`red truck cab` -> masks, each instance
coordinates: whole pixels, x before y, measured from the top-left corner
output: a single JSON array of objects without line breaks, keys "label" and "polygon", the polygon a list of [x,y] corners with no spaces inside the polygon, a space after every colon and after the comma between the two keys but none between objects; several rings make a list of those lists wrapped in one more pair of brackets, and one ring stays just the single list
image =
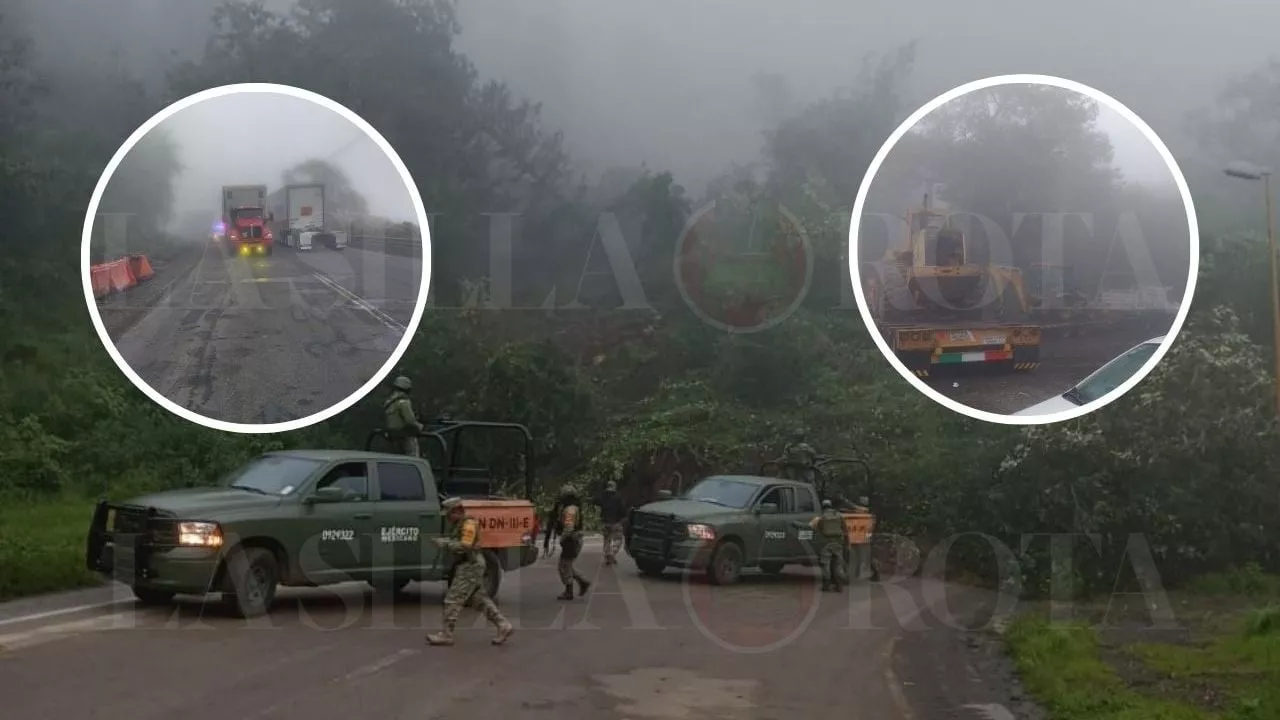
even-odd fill
[{"label": "red truck cab", "polygon": [[228,217],[224,219],[227,241],[230,249],[238,255],[245,256],[251,255],[272,254],[274,241],[273,235],[267,224],[268,218],[263,207],[242,207],[232,209]]}]

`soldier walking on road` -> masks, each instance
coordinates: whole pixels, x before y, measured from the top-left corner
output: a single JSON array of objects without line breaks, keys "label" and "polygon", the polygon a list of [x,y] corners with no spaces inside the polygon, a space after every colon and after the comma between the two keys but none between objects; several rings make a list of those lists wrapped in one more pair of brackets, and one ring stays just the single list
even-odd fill
[{"label": "soldier walking on road", "polygon": [[792,435],[792,442],[787,445],[780,460],[786,477],[794,481],[815,482],[815,465],[817,458],[817,453],[813,447],[806,442],[806,436],[803,429],[796,429]]},{"label": "soldier walking on road", "polygon": [[849,540],[847,528],[842,515],[834,509],[830,500],[822,500],[822,512],[809,523],[815,531],[820,545],[819,560],[823,580],[822,590],[840,592],[847,583],[844,566]]},{"label": "soldier walking on road", "polygon": [[597,502],[604,531],[604,565],[616,565],[616,555],[619,547],[622,543],[623,525],[627,511],[626,503],[617,491],[616,482],[611,480],[606,483],[604,492]]},{"label": "soldier walking on road", "polygon": [[553,521],[547,528],[547,540],[554,531],[560,538],[561,551],[557,566],[560,579],[565,589],[558,599],[571,601],[574,597],[574,585],[576,581],[579,596],[585,595],[591,584],[575,569],[574,564],[582,549],[584,539],[582,525],[582,504],[576,489],[569,484],[562,488]]},{"label": "soldier walking on road", "polygon": [[498,630],[491,643],[502,645],[513,632],[513,626],[502,614],[485,589],[486,565],[480,551],[480,528],[477,520],[465,514],[459,498],[449,498],[443,504],[447,511],[447,517],[454,527],[451,538],[435,538],[434,543],[453,555],[454,574],[445,596],[444,623],[442,631],[427,636],[428,645],[454,645],[454,633],[461,610],[466,606],[479,610]]},{"label": "soldier walking on road", "polygon": [[416,418],[411,398],[412,384],[408,377],[400,376],[393,381],[393,391],[384,405],[384,429],[390,440],[395,443],[401,453],[415,457],[420,457],[418,436],[423,432],[423,426]]}]

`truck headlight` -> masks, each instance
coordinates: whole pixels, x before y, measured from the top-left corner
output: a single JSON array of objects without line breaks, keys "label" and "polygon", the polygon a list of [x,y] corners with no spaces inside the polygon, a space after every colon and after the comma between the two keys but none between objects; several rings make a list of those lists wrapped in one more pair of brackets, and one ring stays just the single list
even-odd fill
[{"label": "truck headlight", "polygon": [[689,536],[696,539],[703,540],[714,540],[716,536],[714,528],[705,524],[689,524],[686,529]]},{"label": "truck headlight", "polygon": [[218,523],[202,522],[179,522],[178,527],[178,544],[183,546],[200,547],[220,547],[223,543],[223,537]]}]

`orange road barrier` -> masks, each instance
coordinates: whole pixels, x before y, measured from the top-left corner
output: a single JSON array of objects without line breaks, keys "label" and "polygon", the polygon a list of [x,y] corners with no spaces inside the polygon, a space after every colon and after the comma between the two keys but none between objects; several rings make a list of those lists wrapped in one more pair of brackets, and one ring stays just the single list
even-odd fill
[{"label": "orange road barrier", "polygon": [[153,277],[155,273],[146,255],[130,255],[128,259],[130,270],[136,282],[143,282]]},{"label": "orange road barrier", "polygon": [[123,258],[106,264],[108,270],[109,276],[110,287],[113,292],[123,292],[135,286],[137,282],[130,269],[127,259]]},{"label": "orange road barrier", "polygon": [[110,275],[109,268],[105,265],[93,265],[91,268],[91,284],[93,292],[95,298],[102,298],[110,294],[111,290]]}]

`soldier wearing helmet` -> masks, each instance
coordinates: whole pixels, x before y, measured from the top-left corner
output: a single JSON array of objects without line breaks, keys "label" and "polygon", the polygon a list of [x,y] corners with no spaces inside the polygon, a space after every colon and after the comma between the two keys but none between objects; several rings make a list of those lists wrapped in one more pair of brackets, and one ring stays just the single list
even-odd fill
[{"label": "soldier wearing helmet", "polygon": [[449,646],[454,644],[454,634],[461,610],[465,607],[471,607],[481,612],[488,622],[495,626],[497,633],[492,642],[496,645],[504,644],[513,631],[513,626],[502,614],[485,588],[486,564],[480,552],[480,523],[467,514],[459,498],[450,497],[442,503],[452,530],[450,536],[433,538],[434,543],[451,556],[453,565],[452,576],[445,598],[443,625],[441,632],[428,635],[426,639],[430,645]]},{"label": "soldier wearing helmet", "polygon": [[798,428],[792,432],[792,442],[787,445],[779,462],[782,466],[786,477],[794,481],[814,482],[816,476],[815,465],[817,458],[817,454],[813,447],[806,442],[806,434],[804,429]]},{"label": "soldier wearing helmet", "polygon": [[843,586],[848,584],[844,566],[847,549],[850,543],[848,530],[843,517],[840,512],[834,509],[832,502],[825,498],[822,502],[822,513],[811,520],[810,526],[815,532],[819,548],[819,561],[823,580],[822,590],[840,592]]},{"label": "soldier wearing helmet", "polygon": [[623,524],[626,518],[628,508],[623,498],[617,491],[616,481],[610,480],[605,483],[604,491],[597,500],[597,504],[604,533],[604,564],[609,565],[616,565],[616,555],[623,538]]},{"label": "soldier wearing helmet", "polygon": [[584,540],[582,502],[577,490],[573,485],[567,484],[562,487],[544,538],[544,549],[548,545],[552,532],[559,536],[561,549],[557,570],[565,591],[557,599],[570,600],[574,599],[574,586],[576,582],[579,596],[585,595],[591,584],[575,569],[574,565],[581,551]]},{"label": "soldier wearing helmet", "polygon": [[393,382],[393,390],[384,404],[384,430],[401,453],[415,457],[420,456],[418,437],[423,431],[423,425],[417,420],[411,399],[412,383],[407,376],[397,376]]}]

